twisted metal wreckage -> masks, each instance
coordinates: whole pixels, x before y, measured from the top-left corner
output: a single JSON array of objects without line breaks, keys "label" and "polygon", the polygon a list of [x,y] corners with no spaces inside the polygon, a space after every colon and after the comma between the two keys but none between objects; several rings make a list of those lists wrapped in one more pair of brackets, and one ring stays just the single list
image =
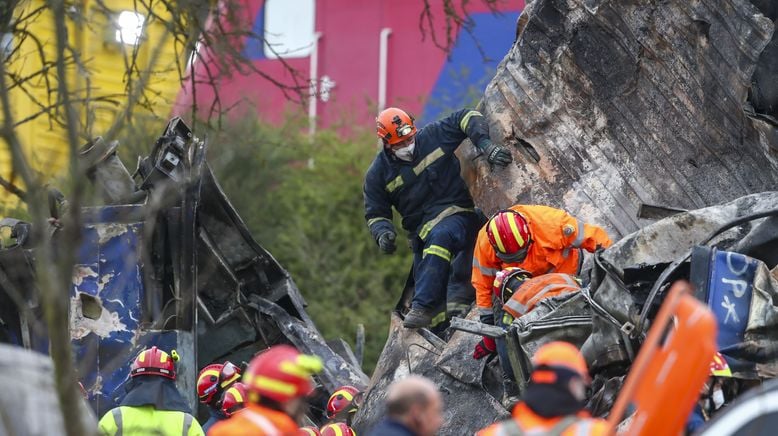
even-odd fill
[{"label": "twisted metal wreckage", "polygon": [[[278,343],[290,343],[302,351],[322,357],[325,371],[316,378],[322,387],[311,401],[323,407],[330,392],[345,384],[365,387],[368,379],[348,345],[342,340],[326,342],[305,311],[305,302],[288,273],[253,238],[226,197],[205,160],[206,142],[199,140],[179,118],[172,119],[149,156],[141,160],[133,179],[116,155],[117,144],[97,140],[82,149],[81,157],[106,205],[83,208],[82,242],[79,248],[70,292],[70,330],[78,374],[94,410],[99,416],[117,404],[133,358],[143,349],[154,345],[180,352],[177,383],[194,410],[197,406],[195,383],[198,369],[214,361],[246,362],[258,351]],[[17,243],[0,251],[0,313],[3,341],[46,353],[48,344],[45,330],[33,320],[40,315],[32,265],[35,254],[28,223],[6,219],[0,224],[11,227]],[[52,198],[52,217],[59,217],[64,198]],[[34,394],[21,388],[5,391],[22,399]],[[17,311],[19,299],[29,310]],[[310,415],[317,420],[321,413]]]},{"label": "twisted metal wreckage", "polygon": [[[718,346],[735,373],[727,388],[735,394],[776,375],[778,307],[777,207],[778,147],[777,37],[773,34],[778,6],[762,0],[533,0],[518,20],[516,40],[486,91],[481,110],[490,121],[492,139],[514,146],[515,166],[496,173],[467,145],[460,148],[464,174],[478,205],[488,213],[516,203],[542,203],[564,208],[579,218],[605,226],[618,243],[591,258],[581,293],[545,300],[505,331],[488,329],[471,320],[453,320],[445,340],[426,329],[404,330],[400,320],[414,286],[410,280],[391,319],[390,334],[355,420],[356,431],[364,431],[381,417],[387,385],[407,373],[421,373],[438,383],[445,399],[443,435],[475,431],[508,414],[498,401],[502,387],[496,362],[473,361],[469,355],[480,333],[506,336],[516,378],[526,384],[531,353],[548,340],[566,339],[581,347],[594,375],[589,405],[597,415],[608,412],[670,282],[686,277],[695,284],[697,297],[708,303],[719,321]],[[288,342],[326,359],[320,396],[342,383],[367,386],[367,379],[346,347],[329,347],[306,315],[301,296],[282,267],[251,238],[204,161],[205,145],[174,119],[132,180],[117,167],[109,148],[95,153],[103,164],[93,175],[111,205],[86,209],[85,240],[71,294],[72,336],[92,405],[99,413],[114,404],[113,394],[126,375],[131,355],[151,344],[183,349],[181,384],[193,402],[195,368],[219,359],[243,360],[271,343]],[[13,223],[20,244],[0,251],[0,299],[16,291],[37,312],[26,225]],[[0,311],[8,341],[45,352],[45,335],[3,301]],[[766,383],[762,391],[744,396],[744,402],[775,390]]]}]

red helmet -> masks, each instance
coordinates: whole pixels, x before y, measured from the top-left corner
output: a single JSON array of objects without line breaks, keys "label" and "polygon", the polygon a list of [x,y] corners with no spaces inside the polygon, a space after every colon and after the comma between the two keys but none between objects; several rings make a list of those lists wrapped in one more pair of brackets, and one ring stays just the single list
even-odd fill
[{"label": "red helmet", "polygon": [[525,218],[517,212],[512,210],[503,210],[494,215],[487,224],[486,229],[487,236],[490,243],[495,250],[497,255],[507,261],[520,261],[524,259],[515,260],[510,258],[528,249],[531,242],[531,237],[529,227]]},{"label": "red helmet", "polygon": [[229,417],[236,412],[244,408],[247,397],[247,389],[245,385],[238,382],[229,387],[224,393],[222,400],[221,411],[228,417]]},{"label": "red helmet", "polygon": [[321,427],[320,432],[320,436],[356,436],[356,432],[350,427],[345,423],[340,422],[338,423],[332,423]]},{"label": "red helmet", "polygon": [[352,386],[342,386],[335,391],[329,398],[326,408],[326,414],[327,418],[331,419],[348,408],[350,412],[358,410],[355,403],[354,407],[350,407],[355,397],[360,393],[359,389]]},{"label": "red helmet", "polygon": [[321,436],[321,434],[318,429],[318,428],[311,426],[306,426],[300,428],[297,433],[298,436]]},{"label": "red helmet", "polygon": [[206,404],[210,404],[214,399],[218,399],[219,383],[219,376],[223,366],[222,364],[210,364],[203,368],[198,375],[197,386],[198,397],[200,402]]},{"label": "red helmet", "polygon": [[252,359],[244,375],[243,381],[247,386],[253,403],[263,397],[281,403],[310,394],[313,388],[311,376],[321,371],[323,367],[321,359],[316,356],[301,354],[294,347],[287,345],[277,345],[271,347]]},{"label": "red helmet", "polygon": [[153,375],[160,376],[175,380],[176,376],[174,362],[179,360],[179,356],[174,349],[170,355],[154,346],[150,349],[146,349],[140,353],[132,364],[130,373],[132,377],[144,375]]},{"label": "red helmet", "polygon": [[533,276],[527,271],[518,267],[508,267],[498,272],[493,283],[493,292],[504,305],[524,282]]},{"label": "red helmet", "polygon": [[198,375],[197,386],[199,401],[205,404],[210,404],[219,398],[221,393],[232,384],[240,379],[241,374],[240,369],[229,361],[222,364],[212,364],[204,367]]},{"label": "red helmet", "polygon": [[400,109],[391,107],[384,110],[380,113],[376,119],[377,127],[377,136],[390,145],[393,145],[410,138],[416,133],[416,128],[414,124],[415,119],[404,111]]}]

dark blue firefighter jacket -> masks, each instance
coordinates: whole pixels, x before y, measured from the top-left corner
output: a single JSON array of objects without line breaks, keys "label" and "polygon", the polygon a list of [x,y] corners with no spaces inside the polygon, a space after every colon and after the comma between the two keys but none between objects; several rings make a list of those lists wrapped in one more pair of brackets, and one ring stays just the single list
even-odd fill
[{"label": "dark blue firefighter jacket", "polygon": [[482,114],[473,110],[463,109],[452,114],[419,130],[416,135],[414,157],[410,163],[400,160],[384,148],[376,157],[367,171],[364,184],[365,218],[374,239],[386,230],[393,229],[391,207],[395,207],[402,217],[402,227],[411,234],[425,239],[430,229],[442,219],[455,213],[473,210],[474,204],[466,185],[460,174],[460,163],[454,152],[461,142],[468,137],[479,148],[484,148],[489,142],[488,128]]}]

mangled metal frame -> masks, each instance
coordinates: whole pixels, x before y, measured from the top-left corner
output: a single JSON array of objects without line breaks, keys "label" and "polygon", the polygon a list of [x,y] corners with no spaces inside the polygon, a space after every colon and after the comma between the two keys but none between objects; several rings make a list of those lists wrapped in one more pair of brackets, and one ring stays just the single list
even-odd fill
[{"label": "mangled metal frame", "polygon": [[[81,153],[90,166],[89,176],[108,205],[84,208],[86,240],[79,250],[78,265],[89,265],[71,289],[71,330],[80,374],[95,409],[102,414],[119,400],[132,358],[143,348],[153,345],[178,349],[182,358],[178,366],[178,383],[193,409],[196,405],[194,384],[198,368],[215,361],[247,362],[256,352],[278,343],[291,343],[303,352],[321,356],[326,368],[317,378],[323,388],[313,402],[324,402],[332,390],[344,384],[364,387],[368,380],[349,353],[343,357],[329,347],[307,314],[304,300],[288,273],[253,237],[227,198],[206,161],[207,143],[197,138],[179,118],[172,119],[148,156],[140,161],[132,180],[115,154],[116,144],[89,143]],[[7,341],[46,352],[45,331],[22,328],[31,310],[35,310],[34,272],[29,260],[34,254],[34,245],[17,237],[18,245],[0,251],[0,274],[5,273],[8,280],[0,280],[0,297],[22,303],[16,337]],[[83,315],[87,313],[109,322],[108,326]],[[22,261],[28,268],[18,268]],[[30,290],[20,295],[19,289]]]}]

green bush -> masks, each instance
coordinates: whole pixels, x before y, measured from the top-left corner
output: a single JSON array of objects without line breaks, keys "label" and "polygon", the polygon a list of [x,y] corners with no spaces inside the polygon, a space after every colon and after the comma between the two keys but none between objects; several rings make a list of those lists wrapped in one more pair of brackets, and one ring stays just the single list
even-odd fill
[{"label": "green bush", "polygon": [[366,131],[351,138],[343,138],[334,130],[320,131],[312,142],[301,123],[291,120],[281,127],[264,125],[254,120],[245,120],[211,135],[209,143],[209,161],[223,188],[254,236],[290,273],[308,303],[308,312],[327,339],[342,337],[353,345],[357,324],[364,324],[366,332],[364,370],[370,374],[386,340],[390,313],[397,301],[411,264],[411,252],[402,242],[394,256],[381,255],[365,226],[362,191],[363,175],[378,150],[374,135]]}]

